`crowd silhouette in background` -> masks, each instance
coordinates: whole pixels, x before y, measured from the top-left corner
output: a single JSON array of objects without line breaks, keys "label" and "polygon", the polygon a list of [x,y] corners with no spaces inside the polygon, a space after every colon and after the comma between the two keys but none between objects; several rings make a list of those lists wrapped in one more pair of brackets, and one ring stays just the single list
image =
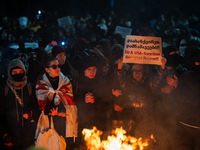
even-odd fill
[{"label": "crowd silhouette in background", "polygon": [[[1,17],[0,44],[0,83],[1,87],[0,100],[0,125],[1,149],[25,149],[34,145],[36,128],[38,119],[42,111],[49,116],[53,116],[54,120],[55,128],[66,140],[68,150],[74,149],[86,149],[84,141],[81,133],[84,128],[91,128],[94,126],[108,134],[117,127],[123,127],[129,135],[137,137],[149,138],[152,133],[157,142],[151,141],[150,146],[146,149],[163,150],[198,150],[200,147],[199,141],[200,137],[200,122],[199,118],[200,114],[199,107],[200,109],[200,37],[199,39],[200,25],[199,16],[194,14],[190,16],[181,12],[177,7],[169,8],[166,14],[159,14],[155,20],[150,18],[144,22],[137,21],[133,22],[134,17],[129,14],[121,17],[113,12],[107,15],[100,15],[94,16],[88,12],[87,15],[77,18],[70,16],[72,24],[61,27],[58,23],[56,14],[47,15],[50,13],[42,11],[38,18],[27,18],[25,15],[19,18]],[[162,49],[163,57],[161,66],[152,65],[123,63],[123,51],[125,40],[120,33],[115,33],[116,26],[126,27],[133,30],[131,35],[162,37]],[[25,48],[26,43],[38,43],[38,48]]]}]

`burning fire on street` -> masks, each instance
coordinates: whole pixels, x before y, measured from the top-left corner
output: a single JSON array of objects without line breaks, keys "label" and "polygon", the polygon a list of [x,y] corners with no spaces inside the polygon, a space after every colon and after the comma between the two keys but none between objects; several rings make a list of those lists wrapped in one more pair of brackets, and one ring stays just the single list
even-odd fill
[{"label": "burning fire on street", "polygon": [[[101,140],[101,135],[104,133],[95,127],[92,128],[94,129],[83,129],[82,134],[84,135],[84,139],[88,150],[143,150],[149,145],[148,143],[150,139],[146,139],[138,138],[138,139],[134,137],[130,136],[126,136],[126,132],[122,127],[120,128],[116,128],[116,129],[112,131],[112,135],[107,136],[107,140]],[[151,140],[152,138],[154,142],[156,142],[152,134],[151,136]]]}]

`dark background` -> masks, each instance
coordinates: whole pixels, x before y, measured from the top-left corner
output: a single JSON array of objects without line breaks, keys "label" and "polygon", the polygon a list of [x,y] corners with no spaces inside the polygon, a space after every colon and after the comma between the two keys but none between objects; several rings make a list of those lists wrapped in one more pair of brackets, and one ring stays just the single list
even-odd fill
[{"label": "dark background", "polygon": [[[59,17],[67,16],[68,15],[72,15],[78,18],[85,15],[88,12],[90,12],[92,16],[96,16],[98,14],[107,15],[111,10],[111,0],[0,0],[0,15],[1,17],[5,16],[10,17],[16,17],[27,16],[28,18],[36,16],[38,10],[42,10],[53,13],[57,11]],[[114,4],[113,8],[114,12],[122,16],[128,13],[134,18],[137,19],[155,18],[159,16],[160,12],[165,14],[170,7],[175,6],[179,8],[184,15],[189,15],[194,14],[198,15],[199,11],[200,1],[198,0],[113,0]]]}]

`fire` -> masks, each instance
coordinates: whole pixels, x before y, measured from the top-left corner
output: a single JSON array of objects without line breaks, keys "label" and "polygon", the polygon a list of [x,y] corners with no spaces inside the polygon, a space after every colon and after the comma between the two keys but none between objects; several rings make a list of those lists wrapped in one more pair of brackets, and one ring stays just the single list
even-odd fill
[{"label": "fire", "polygon": [[[142,150],[149,145],[148,144],[149,139],[143,140],[142,139],[142,138],[137,139],[137,138],[130,136],[125,136],[126,132],[122,127],[120,128],[116,128],[116,129],[112,131],[112,135],[107,137],[107,140],[103,140],[102,142],[100,137],[103,133],[104,132],[100,131],[95,127],[92,128],[94,129],[83,129],[82,134],[84,135],[84,139],[86,143],[87,149],[92,150],[135,150],[137,149]],[[150,137],[153,138],[153,135]]]}]

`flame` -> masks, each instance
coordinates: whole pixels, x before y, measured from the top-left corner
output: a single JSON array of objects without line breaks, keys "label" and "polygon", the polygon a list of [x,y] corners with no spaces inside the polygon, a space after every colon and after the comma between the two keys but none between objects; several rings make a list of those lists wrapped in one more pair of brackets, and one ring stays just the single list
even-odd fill
[{"label": "flame", "polygon": [[[82,134],[84,135],[84,139],[86,143],[87,149],[92,150],[135,150],[137,149],[142,150],[149,145],[148,144],[149,139],[142,140],[142,138],[137,139],[137,138],[130,136],[125,136],[126,132],[122,127],[120,128],[116,128],[116,129],[112,131],[112,135],[109,135],[106,140],[101,141],[101,140],[100,136],[104,133],[101,131],[97,130],[96,126],[95,128],[94,126],[93,129],[83,129]],[[154,139],[152,134],[150,138]]]}]

